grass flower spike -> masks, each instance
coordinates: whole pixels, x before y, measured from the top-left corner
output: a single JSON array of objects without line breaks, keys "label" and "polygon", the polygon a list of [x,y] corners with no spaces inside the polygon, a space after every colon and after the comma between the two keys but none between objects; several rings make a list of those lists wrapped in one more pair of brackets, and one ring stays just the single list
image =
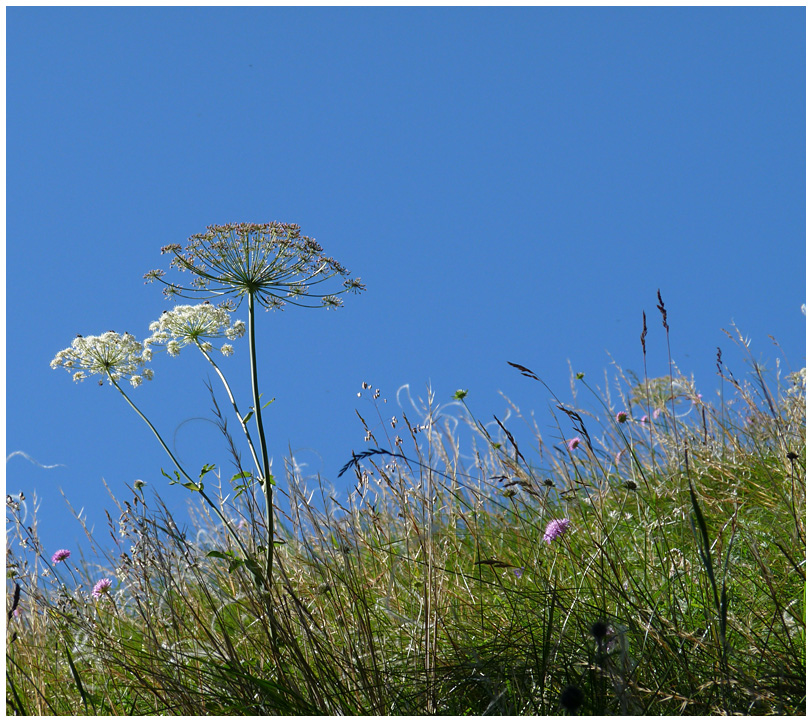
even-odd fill
[{"label": "grass flower spike", "polygon": [[97,374],[107,377],[111,384],[120,379],[128,379],[135,388],[145,379],[150,380],[153,376],[153,370],[141,367],[151,359],[151,352],[147,349],[129,333],[119,334],[109,331],[99,336],[77,336],[72,343],[70,348],[60,351],[51,362],[51,368],[55,369],[61,366],[73,373],[73,380],[77,382],[86,379],[88,374]]},{"label": "grass flower spike", "polygon": [[163,281],[164,271],[155,269],[144,275],[148,282],[158,280],[166,284],[165,294],[170,296],[214,298],[232,296],[241,301],[243,297],[250,296],[267,309],[282,308],[288,303],[299,306],[335,308],[342,304],[337,295],[348,291],[359,292],[364,288],[359,279],[345,279],[341,288],[325,294],[318,285],[336,276],[347,277],[350,273],[335,260],[324,255],[322,247],[311,238],[300,235],[299,225],[274,222],[262,224],[240,223],[208,226],[206,232],[191,236],[186,247],[176,244],[163,247],[161,252],[175,255],[170,265],[182,271],[188,271],[195,277],[185,286]]}]

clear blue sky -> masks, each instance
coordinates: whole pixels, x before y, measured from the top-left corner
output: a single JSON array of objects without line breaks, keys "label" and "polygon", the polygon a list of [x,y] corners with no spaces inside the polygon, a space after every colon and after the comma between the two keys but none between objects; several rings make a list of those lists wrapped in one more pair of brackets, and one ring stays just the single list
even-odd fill
[{"label": "clear blue sky", "polygon": [[[720,331],[734,320],[766,362],[778,355],[767,334],[778,339],[792,368],[805,364],[805,74],[805,8],[249,9],[99,9],[7,8],[7,454],[20,449],[51,469],[41,468],[16,455],[7,462],[7,490],[41,498],[40,529],[48,552],[80,537],[58,489],[105,535],[103,477],[117,493],[138,477],[157,487],[175,508],[183,508],[189,491],[165,487],[159,469],[170,464],[145,426],[111,387],[73,380],[48,362],[77,335],[127,330],[142,339],[169,302],[141,274],[166,262],[159,249],[219,222],[295,222],[369,287],[336,312],[290,309],[260,318],[261,383],[266,397],[277,397],[265,416],[277,477],[289,447],[330,482],[351,453],[367,448],[355,411],[372,418],[370,402],[355,396],[365,381],[379,388],[393,415],[397,388],[406,383],[423,398],[429,381],[441,402],[467,387],[471,409],[485,420],[506,410],[501,390],[549,431],[548,393],[507,366],[509,360],[531,367],[565,398],[569,392],[568,361],[599,385],[611,354],[623,367],[642,371],[639,339],[643,309],[649,317],[649,372],[661,376],[668,369],[655,298],[659,287],[668,308],[674,358],[684,372],[694,372],[705,398],[714,396],[716,347],[733,366],[742,357]],[[184,354],[154,362],[155,378],[132,394],[191,468],[229,461],[216,430],[199,418],[210,417],[204,360]],[[246,341],[223,365],[248,406]]]}]

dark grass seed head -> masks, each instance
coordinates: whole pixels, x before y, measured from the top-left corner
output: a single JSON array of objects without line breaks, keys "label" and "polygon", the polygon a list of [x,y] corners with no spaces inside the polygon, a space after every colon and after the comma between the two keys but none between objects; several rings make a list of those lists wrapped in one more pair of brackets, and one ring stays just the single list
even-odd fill
[{"label": "dark grass seed head", "polygon": [[577,685],[569,685],[562,691],[560,703],[563,709],[570,713],[576,712],[582,705],[584,701],[584,693]]},{"label": "dark grass seed head", "polygon": [[599,644],[603,641],[607,634],[609,630],[609,628],[606,622],[602,620],[598,620],[592,625],[591,630],[592,635]]}]

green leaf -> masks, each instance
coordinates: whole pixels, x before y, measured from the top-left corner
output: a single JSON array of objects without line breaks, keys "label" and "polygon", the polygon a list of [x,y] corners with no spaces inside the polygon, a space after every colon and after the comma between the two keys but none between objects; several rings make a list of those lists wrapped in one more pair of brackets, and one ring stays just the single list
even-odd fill
[{"label": "green leaf", "polygon": [[215,464],[207,464],[205,465],[204,465],[200,473],[199,478],[202,480],[205,475],[217,467],[216,466]]},{"label": "green leaf", "polygon": [[88,697],[84,689],[79,673],[75,666],[67,644],[65,642],[65,650],[70,669],[75,681],[86,711],[88,710]]},{"label": "green leaf", "polygon": [[[197,484],[193,482],[182,483],[182,486],[193,491],[199,492],[203,491],[203,484]],[[172,483],[177,483],[176,481]]]},{"label": "green leaf", "polygon": [[[10,685],[13,697],[14,697],[14,704],[12,704],[12,709],[16,704],[16,709],[21,715],[25,716],[29,715],[25,707],[20,699],[18,694],[12,677],[7,673],[7,683]],[[11,704],[10,700],[7,704]]]},{"label": "green leaf", "polygon": [[244,478],[250,479],[252,476],[252,472],[248,471],[242,471],[244,472],[238,473],[231,477],[230,481],[233,482],[239,479]]},{"label": "green leaf", "polygon": [[178,483],[180,480],[180,475],[177,470],[174,470],[174,477],[169,475],[162,467],[161,470],[162,475],[169,479],[170,479],[171,483]]},{"label": "green leaf", "polygon": [[242,419],[242,423],[245,424],[251,419],[254,413],[251,409]]},{"label": "green leaf", "polygon": [[275,401],[275,397],[269,401],[265,403],[262,407],[263,409],[265,408]]},{"label": "green leaf", "polygon": [[257,579],[261,579],[263,574],[262,570],[258,563],[253,559],[253,558],[249,557],[244,560],[245,565],[252,573]]},{"label": "green leaf", "polygon": [[231,551],[227,552],[223,552],[216,550],[212,550],[207,552],[205,556],[209,558],[229,559],[233,559],[235,556],[234,552]]}]

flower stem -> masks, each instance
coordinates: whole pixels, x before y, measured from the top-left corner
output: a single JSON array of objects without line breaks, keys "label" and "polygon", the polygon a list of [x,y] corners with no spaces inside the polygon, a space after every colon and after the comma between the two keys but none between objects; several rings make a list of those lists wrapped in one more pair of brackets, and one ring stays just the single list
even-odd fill
[{"label": "flower stem", "polygon": [[[172,453],[157,430],[149,420],[132,401],[129,397],[114,379],[110,376],[111,383],[115,386],[129,404],[151,429],[161,445],[168,455],[179,472],[193,484],[200,487],[199,482],[195,482],[184,469]],[[247,550],[227,519],[219,508],[201,488],[198,488],[198,492],[207,504],[212,508],[222,521],[226,529],[237,544],[246,559],[250,559]]]},{"label": "flower stem", "polygon": [[201,344],[196,338],[195,343],[201,352],[215,369],[222,382],[245,435],[258,473],[262,474],[262,468],[258,459],[254,444],[247,427],[239,410],[229,385],[224,375],[217,365]]},{"label": "flower stem", "polygon": [[251,374],[252,388],[254,400],[254,413],[259,437],[262,460],[262,478],[266,500],[267,553],[266,562],[266,574],[269,588],[272,582],[274,535],[273,488],[275,482],[270,472],[270,467],[268,459],[267,447],[261,415],[260,399],[258,387],[255,337],[255,312],[254,293],[248,292],[248,299],[249,308],[248,315],[248,328]]}]

